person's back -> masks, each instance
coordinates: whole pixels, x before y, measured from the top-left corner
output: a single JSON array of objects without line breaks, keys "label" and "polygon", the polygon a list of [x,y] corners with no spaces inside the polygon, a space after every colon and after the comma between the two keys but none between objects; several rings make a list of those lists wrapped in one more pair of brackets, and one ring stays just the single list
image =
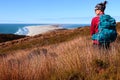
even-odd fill
[{"label": "person's back", "polygon": [[116,28],[116,23],[115,19],[110,16],[111,15],[104,15],[106,14],[102,15],[101,14],[98,28],[98,33],[92,35],[92,39],[94,40],[98,40],[99,42],[103,44],[106,43],[110,43],[116,40],[117,35]]},{"label": "person's back", "polygon": [[90,29],[90,33],[92,37],[93,43],[94,45],[98,45],[100,47],[109,48],[111,42],[115,41],[116,37],[117,37],[116,28],[116,24],[115,19],[108,15],[105,15],[104,13],[104,9],[105,11],[107,1],[103,2],[105,3],[100,3],[96,5],[95,10],[95,14],[96,12],[97,17],[94,17],[92,20]]}]

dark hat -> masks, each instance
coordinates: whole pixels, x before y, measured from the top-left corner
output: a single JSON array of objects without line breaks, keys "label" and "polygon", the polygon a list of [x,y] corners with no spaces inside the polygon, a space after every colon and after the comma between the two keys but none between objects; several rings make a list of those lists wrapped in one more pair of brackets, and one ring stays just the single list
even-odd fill
[{"label": "dark hat", "polygon": [[106,7],[107,1],[102,2],[104,3],[100,3],[95,6],[95,10],[100,10],[104,12],[104,11]]}]

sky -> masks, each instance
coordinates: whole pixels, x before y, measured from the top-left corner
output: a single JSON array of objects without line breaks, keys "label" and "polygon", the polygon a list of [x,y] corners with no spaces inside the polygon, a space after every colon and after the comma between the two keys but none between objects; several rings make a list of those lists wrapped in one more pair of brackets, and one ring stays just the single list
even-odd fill
[{"label": "sky", "polygon": [[[63,23],[76,24],[74,23],[81,24],[87,24],[91,23],[91,20],[95,15],[94,9],[95,5],[101,2],[104,2],[104,0],[0,0],[0,23],[42,23]],[[116,21],[120,21],[120,12],[118,8],[120,7],[120,0],[106,0],[108,1],[108,5],[107,3],[105,13],[110,15],[116,19]]]}]

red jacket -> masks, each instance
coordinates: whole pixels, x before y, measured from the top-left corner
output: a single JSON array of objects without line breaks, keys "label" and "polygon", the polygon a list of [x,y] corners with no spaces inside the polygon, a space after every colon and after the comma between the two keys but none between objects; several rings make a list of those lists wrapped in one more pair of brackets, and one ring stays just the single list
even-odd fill
[{"label": "red jacket", "polygon": [[[90,30],[90,34],[91,36],[96,33],[98,32],[98,28],[99,20],[99,16],[97,16],[93,18],[91,24]],[[95,41],[94,39],[93,44],[99,44],[99,43],[96,39]]]}]

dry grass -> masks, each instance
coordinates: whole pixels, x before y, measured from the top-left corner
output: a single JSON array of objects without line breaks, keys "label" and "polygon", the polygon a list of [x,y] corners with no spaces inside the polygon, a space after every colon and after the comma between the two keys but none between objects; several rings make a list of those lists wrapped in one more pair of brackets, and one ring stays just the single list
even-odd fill
[{"label": "dry grass", "polygon": [[1,54],[0,57],[0,80],[119,80],[120,78],[120,63],[119,65],[120,59],[120,54],[119,56],[120,51],[119,46],[120,48],[119,43],[116,42],[111,44],[111,48],[109,50],[94,48],[92,46],[89,37],[79,37],[79,38],[69,41],[61,43],[61,44],[50,45],[46,47],[37,47],[31,50],[21,51],[9,54]]}]

